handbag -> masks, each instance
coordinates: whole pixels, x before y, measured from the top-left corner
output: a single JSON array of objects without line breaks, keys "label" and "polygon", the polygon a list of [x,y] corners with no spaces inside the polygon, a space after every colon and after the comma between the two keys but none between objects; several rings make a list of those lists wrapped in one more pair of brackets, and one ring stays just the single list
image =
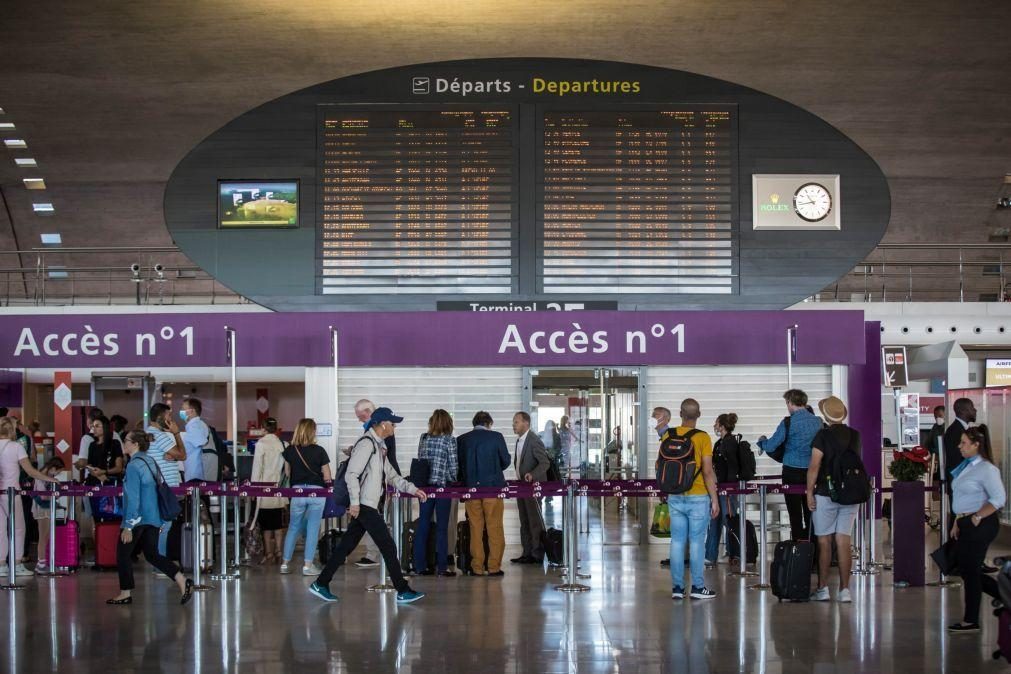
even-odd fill
[{"label": "handbag", "polygon": [[931,558],[938,567],[943,575],[950,576],[959,574],[957,561],[956,540],[950,539],[930,554]]},{"label": "handbag", "polygon": [[258,517],[260,506],[258,502],[251,520],[245,525],[245,551],[248,558],[259,563],[264,558],[265,546],[262,528],[258,521]]},{"label": "handbag", "polygon": [[669,507],[667,503],[661,502],[655,507],[650,531],[650,535],[659,538],[671,538]]},{"label": "handbag", "polygon": [[151,463],[145,460],[145,464],[155,481],[158,504],[159,514],[163,522],[172,522],[181,514],[182,508],[177,498],[165,481],[159,467],[155,464],[157,471],[157,477],[155,471],[151,469]]},{"label": "handbag", "polygon": [[785,430],[784,438],[781,444],[774,448],[765,452],[768,457],[779,463],[783,462],[787,445],[789,434],[791,417],[788,416],[783,419]]},{"label": "handbag", "polygon": [[431,462],[427,459],[421,458],[428,437],[428,433],[424,433],[420,436],[419,445],[419,457],[412,459],[408,477],[409,481],[416,486],[420,487],[429,486],[431,478]]}]

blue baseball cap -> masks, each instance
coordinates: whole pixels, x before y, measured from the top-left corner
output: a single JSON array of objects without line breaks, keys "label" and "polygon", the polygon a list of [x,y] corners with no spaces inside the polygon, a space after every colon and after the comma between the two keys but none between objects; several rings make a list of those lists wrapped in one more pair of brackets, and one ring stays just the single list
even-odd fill
[{"label": "blue baseball cap", "polygon": [[390,408],[386,407],[381,407],[374,410],[369,420],[365,426],[366,430],[371,427],[386,421],[396,424],[401,423],[404,417],[396,416]]}]

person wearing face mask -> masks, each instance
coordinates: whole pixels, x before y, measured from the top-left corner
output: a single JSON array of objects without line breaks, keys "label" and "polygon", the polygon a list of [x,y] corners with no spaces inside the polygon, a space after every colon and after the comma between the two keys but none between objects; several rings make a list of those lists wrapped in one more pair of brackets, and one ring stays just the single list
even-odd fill
[{"label": "person wearing face mask", "polygon": [[185,423],[185,429],[182,436],[186,451],[186,456],[183,466],[184,479],[188,482],[205,480],[203,461],[203,449],[209,439],[209,429],[206,423],[201,419],[202,407],[201,401],[192,397],[185,400],[179,413],[179,417]]}]

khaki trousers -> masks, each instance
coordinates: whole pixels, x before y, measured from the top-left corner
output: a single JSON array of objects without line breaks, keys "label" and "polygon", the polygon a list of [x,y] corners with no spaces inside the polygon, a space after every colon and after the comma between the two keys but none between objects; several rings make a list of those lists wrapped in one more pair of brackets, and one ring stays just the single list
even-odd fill
[{"label": "khaki trousers", "polygon": [[[475,573],[482,574],[486,571],[490,573],[500,572],[505,546],[503,519],[504,511],[504,499],[490,498],[489,499],[469,500],[464,503],[470,526],[470,547],[472,558],[472,569]],[[489,548],[488,558],[486,561],[483,543],[485,529],[487,529]]]}]

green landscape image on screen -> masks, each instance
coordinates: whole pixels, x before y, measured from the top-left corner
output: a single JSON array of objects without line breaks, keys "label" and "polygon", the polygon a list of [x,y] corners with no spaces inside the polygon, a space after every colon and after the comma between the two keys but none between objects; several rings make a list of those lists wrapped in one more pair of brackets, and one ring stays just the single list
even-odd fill
[{"label": "green landscape image on screen", "polygon": [[294,181],[221,181],[219,185],[219,226],[223,228],[246,227],[298,227],[298,183]]}]

